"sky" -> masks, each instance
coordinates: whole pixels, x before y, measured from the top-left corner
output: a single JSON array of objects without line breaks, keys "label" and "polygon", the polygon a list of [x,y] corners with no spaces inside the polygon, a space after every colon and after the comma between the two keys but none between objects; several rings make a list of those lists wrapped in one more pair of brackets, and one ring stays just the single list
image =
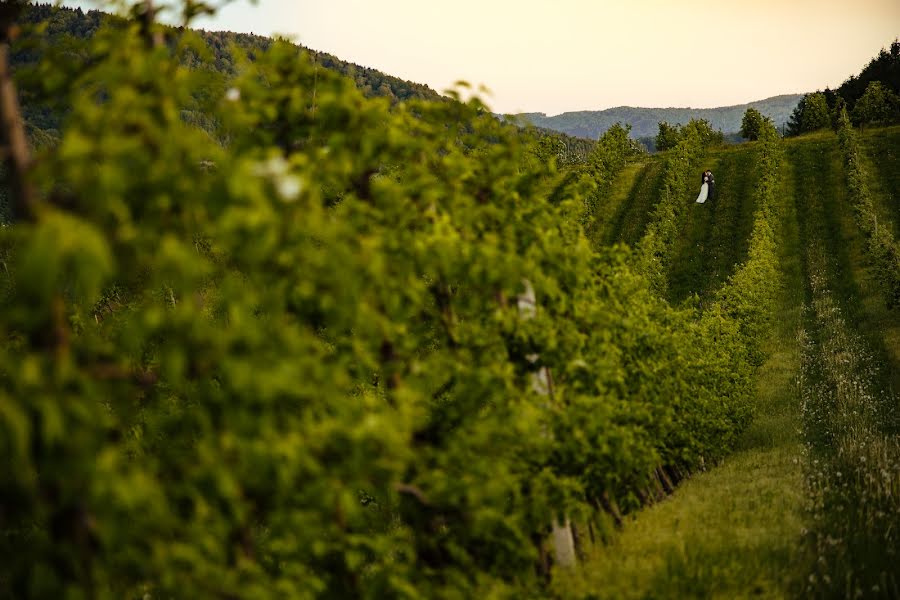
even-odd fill
[{"label": "sky", "polygon": [[318,0],[235,0],[213,18],[196,24],[204,29],[287,35],[305,46],[442,91],[461,80],[490,89],[486,101],[497,113],[542,112],[552,115],[567,111],[599,110],[616,106],[672,107],[712,107],[739,104],[776,95],[836,87],[900,35],[900,0]]}]

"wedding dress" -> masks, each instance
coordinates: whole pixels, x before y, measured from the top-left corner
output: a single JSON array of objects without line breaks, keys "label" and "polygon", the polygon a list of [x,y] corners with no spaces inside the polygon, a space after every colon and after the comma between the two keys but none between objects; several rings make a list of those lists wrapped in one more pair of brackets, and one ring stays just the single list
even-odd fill
[{"label": "wedding dress", "polygon": [[708,182],[704,181],[701,187],[700,193],[696,201],[698,203],[705,203],[708,197],[709,187]]}]

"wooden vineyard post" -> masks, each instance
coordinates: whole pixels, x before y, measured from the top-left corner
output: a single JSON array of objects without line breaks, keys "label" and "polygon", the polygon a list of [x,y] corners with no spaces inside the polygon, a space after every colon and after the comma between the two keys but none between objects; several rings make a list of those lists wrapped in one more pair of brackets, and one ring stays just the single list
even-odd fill
[{"label": "wooden vineyard post", "polygon": [[[561,523],[557,518],[553,520],[551,537],[553,542],[555,559],[556,564],[566,568],[575,567],[577,559],[571,522],[567,516]],[[523,283],[525,291],[516,298],[520,317],[524,320],[532,319],[536,314],[537,310],[536,296],[532,284],[526,279]],[[542,367],[532,374],[532,389],[537,393],[543,396],[548,396],[552,401],[553,395],[553,387],[552,374],[546,366]],[[536,363],[539,358],[539,354],[531,354],[525,357],[530,363]]]},{"label": "wooden vineyard post", "polygon": [[552,533],[556,563],[566,568],[570,568],[576,566],[577,558],[572,527],[570,520],[567,517],[562,524],[554,520]]}]

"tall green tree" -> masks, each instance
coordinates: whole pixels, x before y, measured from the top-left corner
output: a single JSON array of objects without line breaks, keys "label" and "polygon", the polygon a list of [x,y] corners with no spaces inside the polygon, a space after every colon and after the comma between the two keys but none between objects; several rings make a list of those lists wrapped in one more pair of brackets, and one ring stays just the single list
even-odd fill
[{"label": "tall green tree", "polygon": [[847,103],[842,96],[838,95],[835,99],[830,111],[831,117],[831,126],[836,132],[840,127],[843,114],[847,112]]},{"label": "tall green tree", "polygon": [[752,107],[748,108],[743,117],[740,131],[741,136],[749,140],[754,141],[759,139],[764,129],[772,124],[771,120],[761,114],[759,111]]},{"label": "tall green tree", "polygon": [[802,132],[802,123],[803,113],[807,96],[804,96],[798,103],[792,112],[786,124],[786,130],[785,132],[787,136],[799,136]]},{"label": "tall green tree", "polygon": [[685,136],[692,134],[697,135],[703,147],[713,147],[722,145],[724,142],[724,136],[722,132],[714,129],[711,123],[705,119],[691,119],[682,129],[682,134]]},{"label": "tall green tree", "polygon": [[869,83],[863,95],[856,103],[850,115],[855,124],[883,124],[895,121],[900,117],[900,97],[879,81],[874,81]]},{"label": "tall green tree", "polygon": [[681,128],[677,125],[670,125],[664,121],[658,123],[658,133],[655,139],[656,151],[665,151],[674,148],[681,139]]},{"label": "tall green tree", "polygon": [[831,117],[825,95],[820,92],[816,92],[807,96],[804,105],[801,122],[801,128],[803,133],[811,132],[830,127],[831,121]]}]

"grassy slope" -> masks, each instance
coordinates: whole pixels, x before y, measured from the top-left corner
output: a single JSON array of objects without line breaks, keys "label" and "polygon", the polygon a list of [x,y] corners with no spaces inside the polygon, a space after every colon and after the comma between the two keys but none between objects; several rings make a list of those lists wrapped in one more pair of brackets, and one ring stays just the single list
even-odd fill
[{"label": "grassy slope", "polygon": [[[721,157],[711,155],[707,158],[706,165],[717,176],[717,200],[698,204],[689,197],[686,201],[691,200],[680,234],[673,248],[671,266],[668,276],[668,298],[670,302],[677,304],[695,292],[700,293],[700,283],[709,269],[709,251],[716,214],[723,203],[730,203],[730,194],[723,194],[723,186],[719,182],[728,179],[720,175]],[[699,183],[696,187],[699,192]]]},{"label": "grassy slope", "polygon": [[[742,438],[738,449],[722,466],[688,480],[669,498],[631,518],[608,546],[596,548],[578,574],[561,574],[554,583],[556,592],[563,597],[638,598],[781,597],[797,585],[795,565],[801,561],[802,497],[801,448],[797,430],[798,405],[794,383],[799,365],[797,333],[800,325],[803,287],[798,232],[787,193],[782,195],[785,215],[781,249],[781,268],[787,284],[781,301],[779,326],[769,343],[771,356],[760,369],[757,382],[759,416]],[[724,159],[735,164],[727,169],[740,169],[746,158],[740,151]],[[744,202],[734,202],[736,211],[749,210]],[[725,232],[715,234],[724,240]]]},{"label": "grassy slope", "polygon": [[887,390],[897,385],[900,372],[897,313],[886,310],[884,299],[867,269],[864,242],[855,222],[835,136],[827,132],[787,142],[787,154],[796,168],[794,191],[801,229],[808,310],[804,325],[811,342],[803,358],[804,435],[810,442],[807,467],[808,471],[810,547],[819,558],[805,565],[807,586],[804,595],[827,597],[897,597],[900,592],[896,577],[890,582],[884,575],[896,570],[885,543],[897,550],[895,530],[900,523],[897,499],[897,437],[900,427],[895,401]]},{"label": "grassy slope", "polygon": [[623,174],[610,197],[620,196],[628,190],[624,200],[614,208],[610,206],[612,217],[609,222],[606,239],[609,244],[620,242],[633,246],[640,240],[648,223],[653,210],[660,198],[660,190],[665,164],[662,159],[652,158],[641,167],[640,171],[631,181],[631,186]]},{"label": "grassy slope", "polygon": [[606,243],[609,237],[610,231],[613,227],[618,226],[618,220],[621,214],[628,209],[628,206],[632,199],[633,189],[641,181],[648,168],[653,162],[653,158],[648,158],[627,165],[618,175],[613,182],[612,186],[604,198],[602,207],[596,216],[590,237],[601,243]]},{"label": "grassy slope", "polygon": [[[887,382],[896,392],[900,393],[900,309],[887,311],[878,289],[866,267],[867,260],[864,254],[864,244],[854,226],[845,223],[843,228],[854,239],[850,249],[853,278],[859,293],[862,307],[863,325],[870,338],[874,338],[874,345],[888,365]],[[879,223],[886,227],[892,227],[895,239],[900,240],[900,126],[867,130],[859,137],[863,149],[862,165],[869,175],[869,188],[872,194],[872,199],[879,216]],[[850,209],[842,212],[842,221],[847,222],[854,218]]]},{"label": "grassy slope", "polygon": [[[886,309],[883,296],[868,268],[863,239],[855,223],[853,211],[849,203],[836,136],[828,132],[803,137],[786,142],[787,156],[801,174],[796,186],[801,215],[818,200],[822,201],[823,239],[831,263],[830,284],[846,317],[865,339],[878,361],[889,366],[880,373],[881,384],[900,391],[900,313]],[[873,181],[879,179],[872,174]]]},{"label": "grassy slope", "polygon": [[709,167],[717,176],[717,199],[702,205],[692,203],[681,235],[676,244],[669,279],[669,301],[679,303],[695,292],[702,298],[721,287],[729,275],[734,272],[735,266],[746,259],[753,221],[754,199],[752,192],[755,180],[752,176],[752,164],[755,150],[753,146],[744,144],[716,152],[710,156]]},{"label": "grassy slope", "polygon": [[788,324],[796,319],[796,308],[777,340],[773,355],[762,368],[759,380],[760,410],[765,413],[744,436],[741,449],[719,467],[688,480],[670,498],[638,514],[608,546],[596,549],[578,575],[561,576],[556,588],[561,596],[612,598],[694,598],[782,597],[795,583],[802,526],[802,477],[799,460],[801,450],[796,431],[796,400],[792,383],[798,363],[796,332]]},{"label": "grassy slope", "polygon": [[[786,141],[782,178],[780,263],[785,282],[777,329],[770,343],[770,357],[758,373],[758,416],[741,440],[738,450],[721,466],[688,480],[668,499],[632,516],[607,546],[595,547],[579,572],[557,574],[553,589],[559,597],[607,598],[774,597],[802,595],[812,564],[808,548],[800,536],[807,519],[797,380],[801,361],[799,329],[811,326],[802,309],[810,300],[808,253],[810,245],[821,242],[829,259],[828,281],[852,329],[860,334],[880,365],[878,385],[900,389],[900,317],[887,309],[866,265],[863,239],[855,224],[835,136],[828,132]],[[687,295],[681,277],[691,277],[700,290],[713,290],[723,281],[734,262],[744,257],[752,203],[748,196],[753,183],[740,174],[749,171],[749,145],[712,156],[719,177],[735,182],[734,198],[727,200],[721,189],[719,209],[691,215],[679,244],[674,264],[676,294]],[[900,148],[900,128],[867,132],[865,139],[873,165],[872,178],[884,210],[897,195],[898,172],[894,167]],[[701,269],[683,264],[692,258],[716,267]],[[696,254],[698,238],[707,245]],[[883,422],[888,431],[896,424]],[[630,194],[642,185],[638,180]]]}]

